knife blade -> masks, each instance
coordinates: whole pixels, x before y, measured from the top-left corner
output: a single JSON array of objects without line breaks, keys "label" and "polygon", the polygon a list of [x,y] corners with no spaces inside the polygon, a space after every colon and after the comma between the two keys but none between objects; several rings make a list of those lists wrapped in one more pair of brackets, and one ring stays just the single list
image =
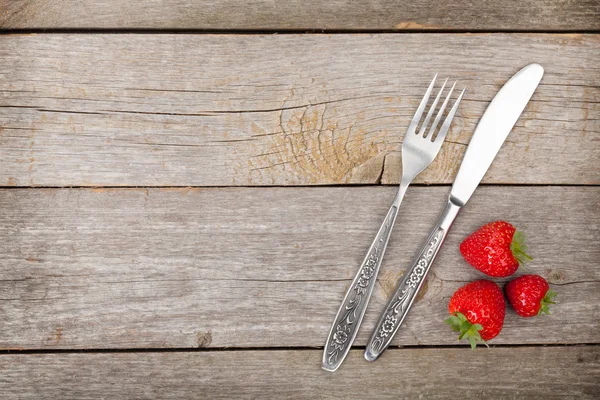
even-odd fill
[{"label": "knife blade", "polygon": [[411,266],[404,275],[394,294],[383,311],[367,345],[364,356],[369,361],[375,361],[390,344],[407,314],[424,282],[427,275],[458,213],[468,201],[485,174],[542,79],[544,69],[538,64],[530,64],[519,71],[503,86],[490,103],[479,122],[472,137],[454,182],[445,208]]},{"label": "knife blade", "polygon": [[484,176],[508,135],[530,99],[542,78],[544,71],[540,64],[530,64],[519,71],[500,89],[485,111],[476,128],[468,147],[452,187],[450,198],[457,205],[464,206],[467,202]]}]

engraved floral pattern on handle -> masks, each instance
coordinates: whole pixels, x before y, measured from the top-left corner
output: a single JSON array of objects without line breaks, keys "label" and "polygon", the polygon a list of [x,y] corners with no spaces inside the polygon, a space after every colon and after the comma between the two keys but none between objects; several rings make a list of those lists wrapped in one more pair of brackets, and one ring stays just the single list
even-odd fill
[{"label": "engraved floral pattern on handle", "polygon": [[444,236],[444,231],[440,228],[433,236],[419,257],[411,272],[404,280],[395,294],[396,300],[392,301],[382,317],[382,322],[376,336],[371,345],[374,352],[380,352],[385,344],[397,329],[408,309],[417,289],[423,280],[436,252],[439,247]]},{"label": "engraved floral pattern on handle", "polygon": [[397,212],[397,208],[392,206],[378,234],[370,248],[361,268],[357,274],[346,296],[342,305],[344,311],[339,313],[338,317],[335,322],[335,331],[328,342],[327,359],[329,364],[337,363],[339,357],[345,354],[358,328],[357,323],[364,312],[369,293],[375,282],[374,278],[381,263],[381,258],[387,244],[392,226]]}]

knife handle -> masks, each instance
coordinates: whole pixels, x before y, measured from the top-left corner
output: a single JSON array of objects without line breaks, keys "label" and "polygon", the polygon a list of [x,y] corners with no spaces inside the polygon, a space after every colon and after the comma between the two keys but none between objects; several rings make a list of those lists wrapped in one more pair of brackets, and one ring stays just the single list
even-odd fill
[{"label": "knife handle", "polygon": [[348,290],[331,327],[324,350],[322,362],[322,368],[331,372],[336,371],[347,355],[356,336],[367,307],[389,239],[398,211],[399,202],[397,197],[387,214],[357,273]]},{"label": "knife handle", "polygon": [[424,282],[428,272],[438,253],[454,220],[458,214],[460,208],[449,200],[443,212],[424,245],[414,260],[412,265],[404,275],[394,294],[388,303],[377,324],[367,345],[364,356],[369,361],[375,361],[383,352],[388,347],[406,316]]}]

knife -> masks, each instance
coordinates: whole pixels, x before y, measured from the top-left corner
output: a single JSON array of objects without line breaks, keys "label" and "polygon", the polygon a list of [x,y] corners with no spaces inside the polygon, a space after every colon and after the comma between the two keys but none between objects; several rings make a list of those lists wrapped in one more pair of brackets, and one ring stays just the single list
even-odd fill
[{"label": "knife", "polygon": [[519,71],[501,88],[487,108],[477,126],[468,147],[453,185],[445,208],[411,267],[405,274],[381,316],[367,345],[364,356],[369,361],[375,361],[389,345],[406,316],[426,278],[427,274],[445,239],[447,234],[459,212],[466,204],[487,171],[493,160],[536,89],[542,78],[544,71],[540,64],[530,64]]}]

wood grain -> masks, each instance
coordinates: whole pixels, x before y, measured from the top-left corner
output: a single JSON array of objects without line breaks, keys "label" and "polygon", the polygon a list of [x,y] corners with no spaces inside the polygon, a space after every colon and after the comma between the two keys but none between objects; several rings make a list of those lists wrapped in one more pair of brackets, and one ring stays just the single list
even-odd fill
[{"label": "wood grain", "polygon": [[[23,349],[255,347],[321,346],[344,294],[394,195],[394,187],[336,187],[324,188],[151,189],[7,189],[0,191],[0,306],[0,349]],[[426,291],[412,310],[393,345],[456,345],[456,337],[444,323],[448,298],[465,282],[485,277],[466,264],[458,251],[459,242],[477,227],[494,219],[507,219],[527,234],[531,254],[535,259],[526,272],[542,274],[559,294],[554,315],[524,320],[509,310],[503,332],[491,343],[514,344],[600,343],[600,269],[596,266],[600,255],[600,187],[480,187],[456,222],[430,276]],[[402,205],[376,289],[356,345],[364,345],[377,318],[401,274],[443,208],[448,187],[412,187]]]},{"label": "wood grain", "polygon": [[519,69],[530,62],[540,62],[547,73],[485,178],[485,183],[554,184],[600,184],[597,168],[600,158],[600,35],[481,34],[317,35],[56,35],[7,35],[0,39],[0,144],[0,184],[8,186],[236,186],[398,183],[401,170],[399,153],[403,134],[433,73],[437,71],[469,87],[445,145],[435,162],[416,181],[424,183],[451,183],[475,125],[497,90]]},{"label": "wood grain", "polygon": [[439,399],[476,398],[547,399],[596,399],[600,389],[600,346],[532,348],[528,347],[479,349],[474,352],[464,349],[389,349],[379,361],[369,364],[362,358],[362,350],[353,350],[340,370],[333,374],[320,370],[321,351],[256,351],[139,353],[0,355],[0,388],[5,397],[22,399],[37,398],[120,399],[242,398],[352,398],[368,389],[369,398],[411,399],[434,398]]},{"label": "wood grain", "polygon": [[239,0],[201,0],[192,2],[180,0],[166,0],[150,3],[140,0],[120,1],[116,0],[102,1],[85,0],[74,2],[63,0],[1,0],[0,5],[0,28],[8,29],[21,28],[37,29],[76,28],[143,29],[270,30],[366,30],[437,30],[441,29],[478,30],[600,30],[599,16],[600,4],[594,0],[529,0],[501,2],[490,0],[483,0],[475,2],[465,0],[451,1],[417,0],[413,1],[375,0],[357,2],[349,0],[290,0],[276,3],[266,0],[243,1]]}]

